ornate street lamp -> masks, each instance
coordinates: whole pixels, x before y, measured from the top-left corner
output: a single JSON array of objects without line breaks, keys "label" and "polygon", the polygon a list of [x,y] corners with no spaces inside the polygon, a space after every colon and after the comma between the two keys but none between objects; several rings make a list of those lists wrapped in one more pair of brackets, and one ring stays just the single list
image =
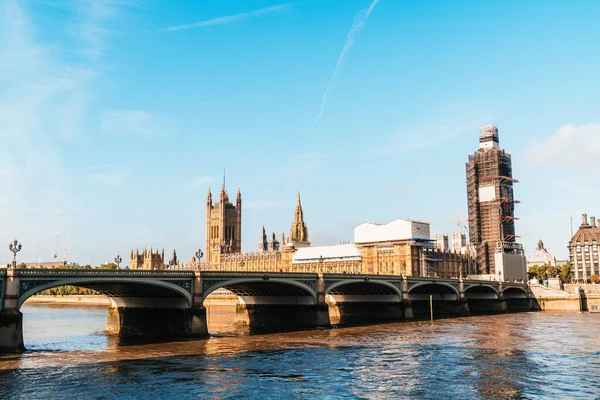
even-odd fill
[{"label": "ornate street lamp", "polygon": [[324,272],[323,269],[323,259],[322,255],[320,255],[318,260],[319,264],[319,272]]},{"label": "ornate street lamp", "polygon": [[10,243],[9,245],[9,249],[12,253],[13,251],[13,257],[12,268],[16,268],[16,256],[17,252],[21,251],[22,247],[22,246],[15,238],[14,242]]},{"label": "ornate street lamp", "polygon": [[199,270],[199,267],[201,260],[204,255],[204,254],[201,249],[198,249],[195,253],[196,258],[197,262],[197,266]]},{"label": "ornate street lamp", "polygon": [[120,269],[120,264],[122,261],[122,259],[120,255],[117,255],[115,259],[114,260],[117,265],[117,268]]}]

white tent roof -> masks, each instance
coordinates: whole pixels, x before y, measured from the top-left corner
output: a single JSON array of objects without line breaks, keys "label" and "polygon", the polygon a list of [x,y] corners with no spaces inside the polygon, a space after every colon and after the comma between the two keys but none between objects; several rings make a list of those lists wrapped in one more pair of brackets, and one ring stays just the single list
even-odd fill
[{"label": "white tent roof", "polygon": [[292,260],[294,263],[303,262],[313,262],[317,260],[321,257],[323,257],[323,261],[329,261],[339,259],[360,259],[361,255],[360,249],[358,249],[354,244],[350,243],[349,244],[345,244],[321,246],[315,246],[300,248],[293,254]]}]

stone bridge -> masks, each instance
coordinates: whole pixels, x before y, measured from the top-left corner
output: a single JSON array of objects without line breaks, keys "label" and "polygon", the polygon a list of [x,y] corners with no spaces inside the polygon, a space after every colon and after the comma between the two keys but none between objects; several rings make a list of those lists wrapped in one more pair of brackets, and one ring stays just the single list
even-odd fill
[{"label": "stone bridge", "polygon": [[526,284],[519,283],[375,275],[341,274],[234,272],[222,271],[84,270],[68,269],[0,269],[0,352],[23,352],[22,320],[21,307],[28,298],[44,290],[58,286],[69,285],[93,289],[107,296],[111,300],[106,332],[124,335],[141,335],[202,338],[209,335],[203,303],[206,297],[215,290],[224,288],[236,294],[239,299],[236,316],[253,332],[310,329],[338,324],[361,324],[429,317],[431,297],[435,317],[532,310],[535,304]]}]

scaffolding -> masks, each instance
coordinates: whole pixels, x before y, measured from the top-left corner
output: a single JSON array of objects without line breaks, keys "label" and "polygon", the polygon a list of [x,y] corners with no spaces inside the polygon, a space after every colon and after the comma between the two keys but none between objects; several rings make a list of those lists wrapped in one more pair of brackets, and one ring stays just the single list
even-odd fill
[{"label": "scaffolding", "polygon": [[513,185],[519,181],[512,177],[512,161],[510,155],[498,147],[481,148],[469,157],[466,165],[468,210],[469,218],[469,239],[475,250],[476,256],[477,270],[478,274],[495,274],[494,254],[498,248],[508,250],[509,246],[502,245],[498,247],[499,243],[514,243],[516,238],[515,231],[515,221],[519,219],[514,214],[514,205],[521,202],[513,198]]}]

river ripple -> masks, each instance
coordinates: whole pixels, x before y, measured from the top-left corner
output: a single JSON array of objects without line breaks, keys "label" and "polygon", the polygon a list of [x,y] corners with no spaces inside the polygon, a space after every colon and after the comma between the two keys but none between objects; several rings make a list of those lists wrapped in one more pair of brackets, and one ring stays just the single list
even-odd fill
[{"label": "river ripple", "polygon": [[251,336],[237,334],[230,322],[233,316],[225,312],[211,315],[211,328],[220,330],[221,334],[211,339],[158,344],[126,343],[101,333],[106,321],[106,309],[95,307],[27,306],[23,307],[27,353],[0,357],[0,397],[32,399],[69,398],[243,398],[248,399],[289,398],[428,398],[484,399],[501,398],[600,398],[600,347],[599,314],[527,313],[440,320],[433,324],[418,322]]}]

